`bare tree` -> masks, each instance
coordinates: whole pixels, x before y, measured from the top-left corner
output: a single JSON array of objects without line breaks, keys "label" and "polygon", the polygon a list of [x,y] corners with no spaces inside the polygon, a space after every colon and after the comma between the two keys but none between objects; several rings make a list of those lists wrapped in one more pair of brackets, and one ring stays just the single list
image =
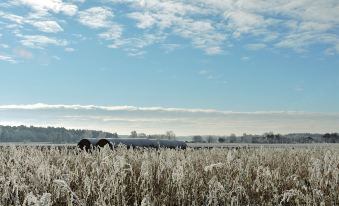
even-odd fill
[{"label": "bare tree", "polygon": [[235,134],[232,133],[229,138],[229,142],[231,143],[235,143],[237,138]]},{"label": "bare tree", "polygon": [[206,139],[208,143],[214,143],[216,140],[216,138],[212,136],[207,136],[207,138]]},{"label": "bare tree", "polygon": [[176,138],[176,136],[174,132],[172,131],[167,131],[166,134],[167,139],[171,140],[175,140]]},{"label": "bare tree", "polygon": [[138,136],[137,132],[135,131],[131,131],[130,138],[137,138]]},{"label": "bare tree", "polygon": [[225,137],[219,137],[218,140],[219,143],[225,143],[226,141]]}]

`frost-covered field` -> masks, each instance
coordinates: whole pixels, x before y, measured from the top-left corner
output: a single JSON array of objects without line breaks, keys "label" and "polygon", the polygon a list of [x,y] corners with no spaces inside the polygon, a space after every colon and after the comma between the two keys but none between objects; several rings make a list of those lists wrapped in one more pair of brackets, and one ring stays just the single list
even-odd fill
[{"label": "frost-covered field", "polygon": [[0,148],[0,205],[280,205],[339,205],[339,147],[313,148],[257,148],[233,150],[226,149],[176,150],[165,149],[159,150],[128,150],[124,148],[118,148],[112,151],[107,148],[88,153],[74,149],[41,149],[33,147],[22,147],[16,148],[12,146]]}]

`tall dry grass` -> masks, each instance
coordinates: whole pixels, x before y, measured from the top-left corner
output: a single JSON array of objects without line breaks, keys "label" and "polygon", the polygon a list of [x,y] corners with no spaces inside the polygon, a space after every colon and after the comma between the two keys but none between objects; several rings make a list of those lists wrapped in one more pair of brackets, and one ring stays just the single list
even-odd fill
[{"label": "tall dry grass", "polygon": [[251,149],[229,150],[224,149],[178,150],[163,149],[159,150],[144,149],[134,150],[122,147],[112,151],[106,148],[88,153],[79,150],[63,149],[47,149],[24,147],[7,147],[0,150],[0,205],[131,205],[339,205],[339,148],[281,149]]}]

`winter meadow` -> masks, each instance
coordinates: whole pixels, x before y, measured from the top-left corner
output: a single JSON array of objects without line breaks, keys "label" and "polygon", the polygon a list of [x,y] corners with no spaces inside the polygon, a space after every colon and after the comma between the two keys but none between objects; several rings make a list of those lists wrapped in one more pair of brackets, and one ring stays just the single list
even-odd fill
[{"label": "winter meadow", "polygon": [[42,147],[7,146],[0,151],[0,196],[0,205],[170,205],[339,205],[339,151],[337,146],[300,148],[286,148],[194,149],[179,150],[171,149],[128,149],[122,146],[112,150],[108,147],[94,150],[90,152],[64,147],[47,149]]},{"label": "winter meadow", "polygon": [[0,0],[0,206],[339,206],[339,0]]}]

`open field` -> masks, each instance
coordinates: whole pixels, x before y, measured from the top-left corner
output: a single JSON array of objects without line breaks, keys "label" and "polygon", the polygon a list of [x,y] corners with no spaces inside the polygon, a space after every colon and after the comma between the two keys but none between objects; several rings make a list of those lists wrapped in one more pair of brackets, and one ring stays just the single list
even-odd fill
[{"label": "open field", "polygon": [[[187,143],[187,147],[195,149],[214,148],[236,149],[243,148],[241,149],[250,148],[288,148],[292,149],[297,148],[308,148],[310,149],[315,148],[319,148],[338,147],[339,149],[339,143],[311,143],[289,144],[266,144],[244,143]],[[0,144],[0,148],[9,147],[7,146],[26,147],[30,147],[53,148],[61,148],[66,147],[69,149],[75,149],[77,148],[77,144],[60,144],[41,142],[27,142],[29,143],[21,142],[3,142],[1,143]]]},{"label": "open field", "polygon": [[325,143],[310,143],[290,144],[265,144],[245,143],[187,143],[188,147],[193,148],[288,148],[292,149],[297,148],[319,148],[334,147],[338,147],[339,149],[339,144],[337,144],[331,143],[333,144]]},{"label": "open field", "polygon": [[246,148],[238,150],[234,149],[198,149],[177,150],[163,149],[159,150],[147,149],[129,150],[123,147],[112,150],[105,148],[88,153],[76,149],[62,148],[45,150],[34,147],[15,146],[3,147],[0,151],[0,196],[0,205],[339,205],[339,147],[329,145],[325,147],[301,148]]}]

